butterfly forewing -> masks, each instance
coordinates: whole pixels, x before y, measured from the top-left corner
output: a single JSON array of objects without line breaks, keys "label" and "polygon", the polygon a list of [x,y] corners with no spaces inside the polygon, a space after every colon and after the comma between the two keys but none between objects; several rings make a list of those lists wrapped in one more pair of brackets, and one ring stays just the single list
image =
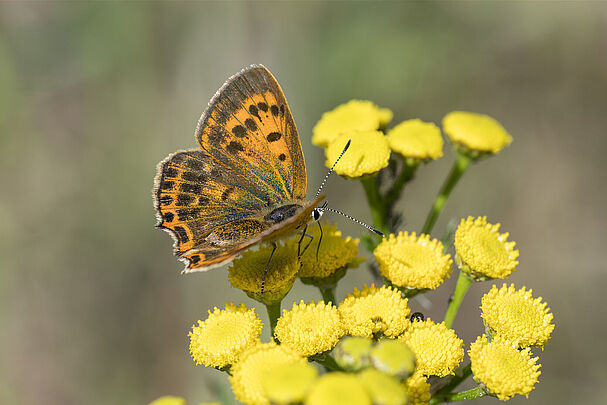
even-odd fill
[{"label": "butterfly forewing", "polygon": [[222,164],[242,174],[252,187],[259,187],[267,192],[273,206],[289,200],[304,200],[306,192],[306,170],[298,134],[288,105],[280,87],[269,71],[264,66],[253,66],[230,78],[211,101],[207,110],[200,119],[197,130],[197,138],[201,148],[205,150]]}]

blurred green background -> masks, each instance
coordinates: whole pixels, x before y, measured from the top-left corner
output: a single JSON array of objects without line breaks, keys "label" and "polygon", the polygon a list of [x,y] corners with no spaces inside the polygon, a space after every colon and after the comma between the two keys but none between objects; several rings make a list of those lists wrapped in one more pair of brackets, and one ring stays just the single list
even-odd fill
[{"label": "blurred green background", "polygon": [[[352,98],[368,99],[395,112],[394,124],[415,117],[438,123],[448,111],[459,109],[485,113],[497,118],[514,136],[513,144],[497,156],[473,166],[456,189],[434,232],[440,237],[450,219],[483,214],[509,232],[520,250],[520,267],[510,280],[547,300],[555,315],[556,330],[540,358],[543,373],[529,401],[539,404],[600,403],[607,374],[604,338],[607,333],[604,296],[607,285],[605,258],[607,120],[607,7],[605,2],[434,2],[407,3],[239,2],[217,3],[171,2],[4,2],[0,3],[0,300],[0,402],[6,404],[144,404],[162,394],[180,394],[195,403],[216,398],[227,383],[224,373],[195,366],[188,356],[187,330],[209,310],[230,300],[255,305],[241,291],[229,288],[226,269],[180,277],[182,266],[172,255],[169,235],[156,229],[151,193],[156,164],[174,150],[195,147],[194,126],[210,98],[228,77],[251,63],[263,63],[275,74],[287,96],[300,133],[308,167],[309,188],[314,191],[325,172],[323,151],[310,144],[311,130],[322,113]],[[418,230],[454,158],[447,144],[445,157],[419,170],[400,204],[406,215],[403,230]],[[333,207],[370,221],[361,184],[333,177],[326,190]],[[493,283],[475,284],[465,300],[454,325],[467,347],[482,330],[480,299]],[[410,305],[437,320],[442,318],[455,276],[445,286]],[[350,272],[337,291],[339,298],[372,279],[365,268]],[[320,298],[316,290],[297,283],[284,303]],[[358,235],[362,230],[344,219],[335,217],[346,234]],[[495,403],[490,397],[475,403]]]}]

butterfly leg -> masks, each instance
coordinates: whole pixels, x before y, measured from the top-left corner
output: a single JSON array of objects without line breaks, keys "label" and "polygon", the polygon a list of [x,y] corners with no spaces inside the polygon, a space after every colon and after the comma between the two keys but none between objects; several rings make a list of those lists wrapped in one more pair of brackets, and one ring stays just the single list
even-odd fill
[{"label": "butterfly leg", "polygon": [[272,248],[273,248],[268,261],[265,268],[262,282],[261,287],[261,294],[263,294],[266,280],[267,273],[269,269],[269,266],[277,246],[275,242],[272,242]]},{"label": "butterfly leg", "polygon": [[320,235],[316,251],[316,260],[318,261],[319,250],[321,245],[321,243],[323,236],[323,232],[322,227],[320,222],[318,222],[320,233]]}]

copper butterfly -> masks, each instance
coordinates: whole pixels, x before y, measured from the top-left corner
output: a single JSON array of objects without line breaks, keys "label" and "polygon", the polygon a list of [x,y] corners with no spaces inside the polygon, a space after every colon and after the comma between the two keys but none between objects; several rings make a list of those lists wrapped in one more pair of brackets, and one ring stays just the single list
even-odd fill
[{"label": "copper butterfly", "polygon": [[321,212],[317,206],[324,196],[305,202],[307,183],[306,168],[298,133],[286,99],[274,76],[262,65],[253,65],[232,76],[217,92],[200,118],[195,133],[200,149],[181,151],[171,154],[158,164],[153,195],[158,222],[157,226],[169,232],[174,240],[174,252],[186,265],[184,273],[208,270],[227,263],[240,253],[260,242],[273,242],[305,227],[310,220],[317,219]]}]

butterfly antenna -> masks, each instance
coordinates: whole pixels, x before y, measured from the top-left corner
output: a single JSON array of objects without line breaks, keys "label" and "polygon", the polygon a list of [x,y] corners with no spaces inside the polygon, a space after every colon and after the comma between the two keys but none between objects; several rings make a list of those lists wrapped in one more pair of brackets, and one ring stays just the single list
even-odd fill
[{"label": "butterfly antenna", "polygon": [[348,140],[348,141],[344,148],[326,175],[321,183],[320,187],[319,187],[315,197],[317,199],[326,182],[329,177],[332,173],[335,167],[341,158],[349,147],[351,143],[351,140]]},{"label": "butterfly antenna", "polygon": [[344,213],[325,206],[320,208],[324,211],[327,211],[339,214],[351,220],[364,227],[370,231],[375,233],[383,237],[384,233],[380,231],[349,215]]}]

